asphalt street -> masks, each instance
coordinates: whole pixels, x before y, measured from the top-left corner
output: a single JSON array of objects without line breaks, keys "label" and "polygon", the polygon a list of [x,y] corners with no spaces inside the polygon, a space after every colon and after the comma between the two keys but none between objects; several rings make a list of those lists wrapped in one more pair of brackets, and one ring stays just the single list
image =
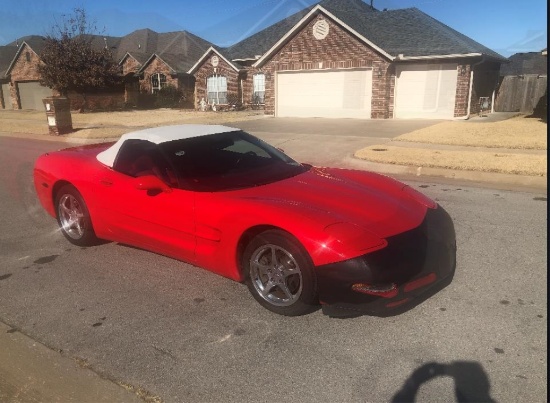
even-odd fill
[{"label": "asphalt street", "polygon": [[[31,174],[32,164],[38,154],[67,144],[1,137],[0,142],[0,321],[64,356],[72,358],[104,378],[139,388],[167,402],[261,401],[368,402],[390,401],[400,390],[401,396],[413,393],[403,385],[418,385],[417,401],[455,401],[454,384],[466,385],[476,400],[488,397],[500,402],[541,402],[547,400],[547,194],[472,187],[451,183],[432,183],[428,178],[408,183],[437,200],[454,218],[458,245],[457,273],[451,285],[412,310],[398,316],[386,318],[367,317],[335,319],[324,316],[320,311],[298,318],[281,317],[266,311],[253,300],[245,286],[179,261],[112,242],[86,249],[70,245],[57,230],[56,222],[41,209],[34,195]],[[340,142],[360,142],[341,133]],[[268,132],[261,138],[270,141]]]}]

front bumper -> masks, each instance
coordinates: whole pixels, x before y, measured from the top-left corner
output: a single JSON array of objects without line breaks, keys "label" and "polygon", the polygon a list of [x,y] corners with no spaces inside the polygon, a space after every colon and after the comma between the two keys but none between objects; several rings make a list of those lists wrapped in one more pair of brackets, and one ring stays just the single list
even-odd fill
[{"label": "front bumper", "polygon": [[[324,314],[340,317],[363,315],[388,316],[398,314],[412,308],[450,284],[454,275],[456,264],[456,241],[453,223],[449,214],[440,205],[435,209],[428,209],[424,220],[420,226],[404,233],[387,238],[388,245],[381,250],[341,262],[316,267],[318,291]],[[397,289],[389,298],[352,291],[352,285],[357,283],[376,284],[395,284]]]}]

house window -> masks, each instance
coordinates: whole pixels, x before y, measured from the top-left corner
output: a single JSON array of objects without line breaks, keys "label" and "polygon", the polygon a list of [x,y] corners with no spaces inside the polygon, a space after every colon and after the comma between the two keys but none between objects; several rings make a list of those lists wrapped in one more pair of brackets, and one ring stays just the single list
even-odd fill
[{"label": "house window", "polygon": [[265,74],[261,73],[253,75],[253,102],[263,104],[265,99]]},{"label": "house window", "polygon": [[25,53],[26,61],[29,62],[31,61],[30,52],[26,51],[28,52]]},{"label": "house window", "polygon": [[166,85],[166,77],[164,74],[160,73],[156,73],[151,76],[151,92],[153,93],[158,92],[162,87],[163,89]]},{"label": "house window", "polygon": [[226,77],[222,76],[212,76],[207,78],[207,96],[209,104],[227,104],[227,81]]}]

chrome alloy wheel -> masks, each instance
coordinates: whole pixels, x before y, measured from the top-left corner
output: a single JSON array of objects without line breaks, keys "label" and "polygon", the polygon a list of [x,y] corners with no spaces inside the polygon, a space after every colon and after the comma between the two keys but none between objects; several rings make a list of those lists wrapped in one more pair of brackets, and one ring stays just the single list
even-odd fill
[{"label": "chrome alloy wheel", "polygon": [[302,274],[298,264],[290,252],[279,246],[271,244],[265,244],[255,250],[250,259],[250,277],[253,286],[257,292],[264,300],[273,305],[278,306],[289,306],[299,299],[302,292]]},{"label": "chrome alloy wheel", "polygon": [[58,214],[61,226],[64,232],[71,238],[77,240],[81,239],[85,233],[85,217],[83,208],[77,199],[72,194],[64,194],[58,202]]}]

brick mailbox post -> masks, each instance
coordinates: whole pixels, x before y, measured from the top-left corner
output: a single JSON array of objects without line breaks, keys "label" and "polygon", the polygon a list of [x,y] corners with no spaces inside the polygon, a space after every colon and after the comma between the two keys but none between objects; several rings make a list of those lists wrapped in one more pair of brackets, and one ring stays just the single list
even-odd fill
[{"label": "brick mailbox post", "polygon": [[50,135],[60,135],[72,132],[73,130],[72,123],[72,119],[70,111],[70,99],[63,97],[48,97],[43,100],[46,112],[49,131]]}]

